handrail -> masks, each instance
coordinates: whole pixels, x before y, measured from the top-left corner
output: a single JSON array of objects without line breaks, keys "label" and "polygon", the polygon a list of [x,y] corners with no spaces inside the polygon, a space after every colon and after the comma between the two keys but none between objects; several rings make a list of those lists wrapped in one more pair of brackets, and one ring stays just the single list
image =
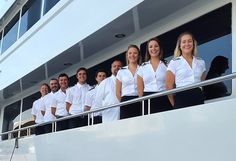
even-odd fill
[{"label": "handrail", "polygon": [[162,92],[156,93],[149,95],[137,98],[123,102],[116,104],[110,105],[103,107],[98,108],[93,110],[79,113],[80,114],[72,115],[61,118],[48,122],[37,124],[29,126],[14,130],[6,132],[0,134],[0,136],[9,134],[25,130],[48,124],[51,124],[56,122],[73,118],[84,115],[89,115],[95,112],[97,112],[105,110],[112,108],[118,107],[126,105],[133,103],[140,102],[144,100],[151,99],[157,97],[159,97],[176,93],[187,90],[195,88],[209,85],[221,82],[226,80],[230,80],[236,78],[236,72],[223,76],[207,80],[197,83],[182,87],[173,89],[171,90],[167,90]]}]

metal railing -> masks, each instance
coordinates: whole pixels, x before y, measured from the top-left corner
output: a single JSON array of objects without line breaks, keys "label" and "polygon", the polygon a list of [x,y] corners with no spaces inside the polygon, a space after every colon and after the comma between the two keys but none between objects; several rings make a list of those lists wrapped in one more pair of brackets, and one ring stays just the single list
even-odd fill
[{"label": "metal railing", "polygon": [[[215,78],[207,80],[197,83],[182,87],[157,93],[146,96],[141,97],[130,100],[116,104],[111,105],[103,107],[89,111],[84,112],[74,115],[72,115],[61,118],[48,122],[37,124],[29,126],[14,130],[6,132],[1,133],[0,136],[11,134],[19,132],[26,130],[27,131],[27,135],[30,135],[30,130],[38,126],[42,126],[48,124],[56,124],[56,122],[65,120],[77,117],[86,115],[91,116],[93,113],[106,110],[108,109],[122,106],[138,102],[142,102],[142,109],[144,106],[144,100],[149,100],[148,102],[149,106],[148,113],[150,113],[150,103],[150,99],[157,97],[159,97],[176,93],[195,88],[209,85],[221,82],[226,80],[230,80],[236,78],[236,73],[233,73],[228,75]],[[144,110],[142,110],[143,112],[143,116],[144,114]],[[90,125],[88,121],[88,126]],[[88,120],[89,120],[90,117],[88,117]]]}]

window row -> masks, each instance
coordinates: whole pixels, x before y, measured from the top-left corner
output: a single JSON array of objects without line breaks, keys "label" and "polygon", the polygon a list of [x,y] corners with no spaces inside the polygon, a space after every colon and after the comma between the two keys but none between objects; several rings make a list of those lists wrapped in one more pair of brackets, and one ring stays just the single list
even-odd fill
[{"label": "window row", "polygon": [[28,0],[27,2],[20,10],[12,19],[3,29],[0,33],[0,54],[2,54],[20,38],[27,31],[44,15],[54,6],[61,0]]}]

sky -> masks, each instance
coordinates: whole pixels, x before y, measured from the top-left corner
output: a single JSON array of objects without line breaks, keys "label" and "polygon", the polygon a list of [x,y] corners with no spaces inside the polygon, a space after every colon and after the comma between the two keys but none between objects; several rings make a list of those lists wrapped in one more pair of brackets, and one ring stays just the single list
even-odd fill
[{"label": "sky", "polygon": [[7,0],[0,0],[0,13],[2,9]]},{"label": "sky", "polygon": [[4,4],[6,0],[0,0],[0,10]]}]

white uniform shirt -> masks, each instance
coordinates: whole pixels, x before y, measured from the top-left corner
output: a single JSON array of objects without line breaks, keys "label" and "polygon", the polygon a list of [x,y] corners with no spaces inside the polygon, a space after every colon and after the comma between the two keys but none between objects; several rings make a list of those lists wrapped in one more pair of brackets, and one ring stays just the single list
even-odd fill
[{"label": "white uniform shirt", "polygon": [[44,121],[44,117],[41,112],[41,110],[42,104],[41,106],[42,102],[42,97],[39,99],[34,101],[33,104],[31,114],[35,116],[36,117],[35,122],[35,123],[40,124],[38,123],[43,123]]},{"label": "white uniform shirt", "polygon": [[[88,91],[86,95],[85,102],[85,106],[87,106],[91,107],[91,110],[93,110],[97,108],[99,106],[96,106],[95,98],[96,96],[98,85],[96,85],[96,86]],[[97,112],[92,115],[94,116],[101,116],[102,114],[102,112]]]},{"label": "white uniform shirt", "polygon": [[122,97],[125,96],[138,96],[137,87],[137,73],[138,67],[134,75],[131,72],[128,68],[128,66],[126,66],[122,68],[118,71],[116,78],[122,83],[121,91],[121,95]]},{"label": "white uniform shirt", "polygon": [[66,91],[66,102],[70,103],[71,105],[69,112],[71,114],[76,114],[80,113],[84,111],[85,98],[86,94],[89,90],[91,88],[88,84],[84,84],[82,85],[78,83],[77,84],[70,88]]},{"label": "white uniform shirt", "polygon": [[143,63],[140,67],[137,73],[143,80],[144,84],[144,92],[159,92],[165,90],[166,90],[165,84],[166,78],[166,74],[167,68],[164,62],[160,61],[160,62],[155,72],[154,70],[149,60],[148,62],[147,62]]},{"label": "white uniform shirt", "polygon": [[192,69],[186,60],[181,56],[170,61],[167,70],[171,71],[175,76],[175,81],[176,87],[180,87],[188,85],[199,82],[201,81],[201,77],[203,73],[206,69],[204,60],[203,60],[200,58],[193,57],[192,65]]},{"label": "white uniform shirt", "polygon": [[[110,105],[114,104],[119,103],[119,102],[116,96],[116,77],[113,75],[112,75],[101,82],[98,87],[95,99],[96,105],[97,106],[100,108],[101,107]],[[120,107],[117,107],[102,111],[102,122],[112,122],[110,121],[118,120],[120,117]]]},{"label": "white uniform shirt", "polygon": [[56,108],[56,112],[55,115],[58,116],[67,116],[68,114],[68,113],[66,109],[66,95],[60,88],[54,95],[54,97],[52,103],[52,107]]},{"label": "white uniform shirt", "polygon": [[50,93],[49,93],[42,98],[42,105],[41,110],[44,111],[45,111],[44,118],[44,122],[48,122],[56,119],[55,117],[51,112],[52,102],[54,95],[51,91]]}]

